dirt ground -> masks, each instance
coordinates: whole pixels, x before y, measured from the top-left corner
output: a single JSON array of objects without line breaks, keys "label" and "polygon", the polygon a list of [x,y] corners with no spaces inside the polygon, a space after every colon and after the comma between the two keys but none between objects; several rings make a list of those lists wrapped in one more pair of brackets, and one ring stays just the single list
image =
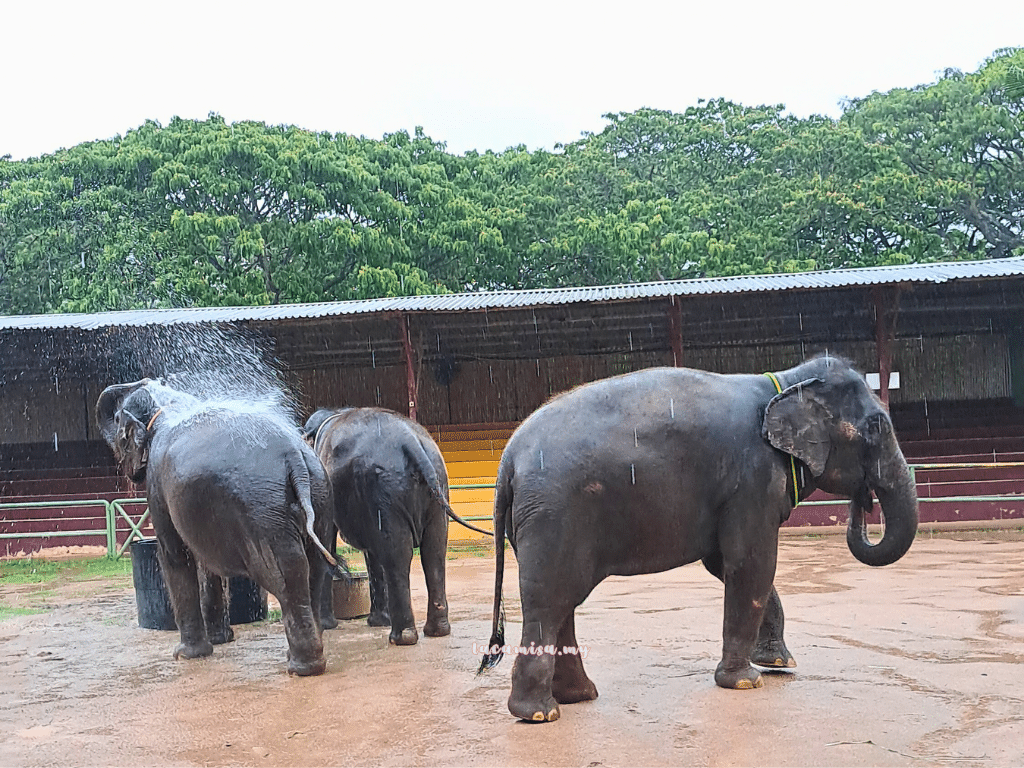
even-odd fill
[{"label": "dirt ground", "polygon": [[[787,641],[800,666],[792,672],[771,674],[759,691],[728,691],[715,687],[712,676],[720,654],[723,588],[697,564],[659,575],[607,579],[577,612],[578,641],[588,649],[586,666],[601,695],[596,701],[562,707],[562,720],[549,724],[518,723],[506,710],[512,659],[483,676],[475,676],[480,655],[473,650],[489,637],[493,558],[468,556],[450,561],[448,573],[453,632],[447,639],[422,638],[415,647],[388,647],[386,632],[352,620],[325,634],[329,670],[323,677],[300,679],[286,675],[283,627],[279,621],[236,626],[236,640],[202,661],[174,662],[170,656],[178,634],[138,628],[132,586],[99,581],[62,587],[41,599],[46,612],[0,620],[0,766],[256,766],[391,765],[568,766],[641,765],[710,766],[1010,766],[1024,762],[1024,535],[1007,532],[920,535],[910,553],[895,566],[873,570],[852,560],[841,537],[784,537],[776,583],[787,611]],[[505,594],[510,606],[509,642],[518,642],[515,558],[508,558]],[[23,584],[0,587],[0,604],[31,605]],[[415,606],[422,624],[426,593],[420,575],[414,582]]]}]

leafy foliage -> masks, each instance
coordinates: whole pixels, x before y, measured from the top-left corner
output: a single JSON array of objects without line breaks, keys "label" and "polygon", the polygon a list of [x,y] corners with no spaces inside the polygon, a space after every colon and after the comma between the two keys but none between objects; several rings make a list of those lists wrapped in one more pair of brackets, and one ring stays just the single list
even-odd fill
[{"label": "leafy foliage", "polygon": [[378,140],[249,122],[228,124],[216,114],[203,121],[174,119],[165,127],[151,121],[113,140],[92,142],[27,161],[0,160],[0,313],[91,311],[145,307],[269,304],[488,289],[552,287],[1006,256],[1024,253],[1024,49],[999,50],[974,74],[949,70],[935,83],[852,100],[839,120],[787,116],[782,105],[748,107],[722,99],[702,102],[679,113],[650,109],[606,115],[607,127],[555,150],[528,152],[525,147],[455,157],[421,131],[392,133]]}]

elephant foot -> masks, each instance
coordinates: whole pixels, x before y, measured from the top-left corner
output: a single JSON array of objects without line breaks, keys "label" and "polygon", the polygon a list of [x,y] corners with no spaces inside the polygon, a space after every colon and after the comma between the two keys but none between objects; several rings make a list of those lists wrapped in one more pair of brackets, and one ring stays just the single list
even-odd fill
[{"label": "elephant foot", "polygon": [[529,722],[552,722],[560,718],[560,710],[558,704],[552,696],[545,697],[539,701],[532,701],[517,698],[514,694],[508,699],[508,708],[511,714],[520,719]]},{"label": "elephant foot", "polygon": [[335,629],[339,626],[339,622],[333,614],[325,614],[320,617],[321,629],[326,630]]},{"label": "elephant foot", "polygon": [[423,631],[424,635],[430,637],[441,637],[449,635],[451,631],[450,624],[446,616],[429,620],[425,623]]},{"label": "elephant foot", "polygon": [[235,638],[233,630],[230,625],[218,628],[207,628],[209,639],[212,645],[225,644],[234,641]]},{"label": "elephant foot", "polygon": [[367,619],[367,625],[373,627],[390,626],[391,624],[390,616],[386,613],[380,612],[375,613],[371,612]]},{"label": "elephant foot", "polygon": [[552,695],[559,704],[569,704],[598,699],[598,692],[595,684],[584,675],[582,680],[560,680],[557,671],[552,682]]},{"label": "elephant foot", "polygon": [[756,647],[751,656],[751,662],[761,667],[772,669],[782,669],[795,668],[797,664],[794,658],[790,653],[783,641],[779,640]]},{"label": "elephant foot", "polygon": [[289,654],[287,670],[289,675],[302,676],[314,676],[323,674],[326,670],[326,659],[322,654],[310,661],[302,663]]},{"label": "elephant foot", "polygon": [[745,690],[762,687],[764,683],[761,673],[748,664],[746,667],[735,670],[728,670],[724,668],[723,663],[719,663],[715,673],[715,682],[720,687],[739,690]]},{"label": "elephant foot", "polygon": [[399,632],[393,629],[389,636],[389,640],[390,644],[402,646],[414,645],[418,642],[419,636],[415,627],[411,627],[403,629]]},{"label": "elephant foot", "polygon": [[213,645],[208,639],[194,643],[190,643],[182,642],[177,645],[172,656],[175,660],[184,659],[191,659],[205,657],[212,655],[213,651]]}]

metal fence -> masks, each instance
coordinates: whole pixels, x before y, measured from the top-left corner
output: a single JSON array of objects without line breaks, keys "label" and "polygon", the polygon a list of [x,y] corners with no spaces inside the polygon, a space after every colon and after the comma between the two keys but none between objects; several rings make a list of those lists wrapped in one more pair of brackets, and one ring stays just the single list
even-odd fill
[{"label": "metal fence", "polygon": [[[62,508],[80,508],[103,507],[106,528],[78,528],[66,530],[29,531],[0,533],[0,541],[16,539],[77,537],[82,538],[95,537],[104,539],[108,558],[120,558],[136,538],[144,538],[143,532],[149,517],[148,506],[141,512],[133,512],[130,508],[147,504],[146,498],[127,498],[109,501],[101,499],[0,503],[0,514],[7,509]],[[1011,503],[1019,507],[1024,506],[1024,480],[1020,493],[988,495],[919,496],[919,504],[947,502],[959,503],[974,502]],[[1024,462],[985,462],[981,463],[935,463],[911,465],[911,471],[956,469],[1024,467]],[[849,504],[848,499],[816,499],[801,502],[799,507],[824,507]],[[494,489],[494,484],[476,484],[452,485],[450,490],[479,489]],[[469,521],[488,521],[491,516],[466,516]],[[42,523],[53,518],[40,517],[34,520],[28,519],[20,522]],[[490,538],[468,543],[476,545],[490,544]],[[119,533],[124,534],[125,541],[118,543]],[[1024,527],[1024,515],[1019,519]]]},{"label": "metal fence", "polygon": [[[44,509],[49,508],[76,509],[101,507],[104,513],[105,525],[103,529],[82,527],[65,530],[25,531],[0,533],[0,542],[13,539],[84,538],[102,538],[107,548],[107,557],[119,558],[136,538],[144,538],[143,530],[149,517],[148,505],[141,513],[133,514],[129,507],[148,504],[146,498],[128,498],[114,500],[94,499],[0,503],[0,513],[7,509]],[[127,523],[126,540],[118,545],[118,523]],[[28,519],[18,522],[52,522],[53,518],[41,517],[34,520]]]}]

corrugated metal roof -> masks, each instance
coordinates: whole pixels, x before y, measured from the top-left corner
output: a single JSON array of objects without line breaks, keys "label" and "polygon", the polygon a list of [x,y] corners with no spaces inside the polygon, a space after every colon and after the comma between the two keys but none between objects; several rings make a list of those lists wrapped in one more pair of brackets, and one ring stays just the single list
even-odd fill
[{"label": "corrugated metal roof", "polygon": [[1024,276],[1024,257],[993,260],[921,264],[811,272],[694,279],[607,286],[476,292],[458,294],[267,306],[140,310],[86,314],[68,314],[0,316],[0,329],[49,329],[66,328],[95,329],[103,327],[166,325],[188,323],[282,320],[390,312],[446,312],[550,306],[568,304],[679,296],[805,290],[906,283],[942,283],[953,280]]}]

